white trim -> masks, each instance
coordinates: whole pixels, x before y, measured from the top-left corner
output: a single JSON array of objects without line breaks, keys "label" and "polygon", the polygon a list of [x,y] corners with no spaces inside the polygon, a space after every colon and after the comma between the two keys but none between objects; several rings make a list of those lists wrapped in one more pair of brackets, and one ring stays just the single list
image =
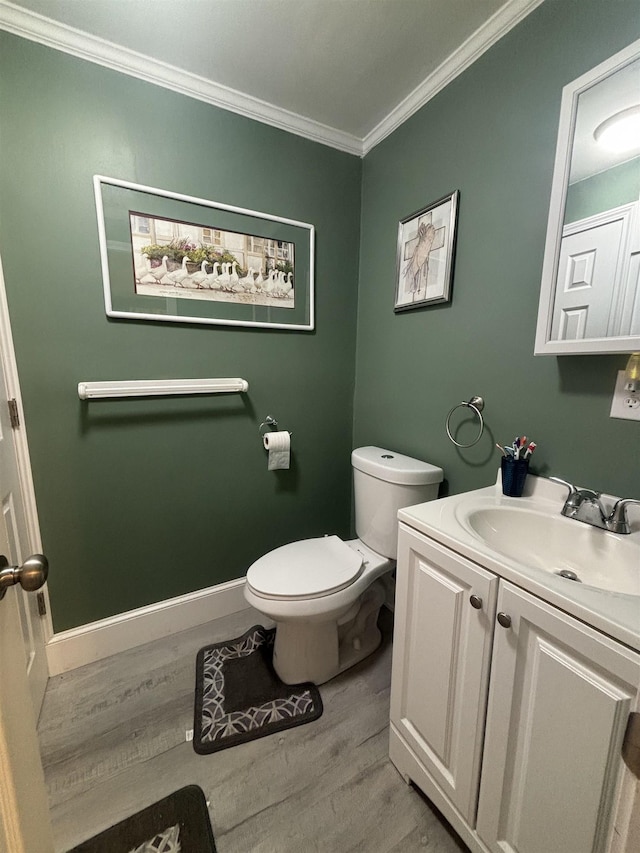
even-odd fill
[{"label": "white trim", "polygon": [[629,228],[629,221],[639,202],[631,202],[603,211],[582,219],[573,221],[564,226],[562,230],[562,237],[571,236],[581,232],[606,225],[619,220],[623,220],[624,224],[625,239]]},{"label": "white trim", "polygon": [[[2,262],[0,257],[0,344],[5,372],[5,378],[9,397],[16,400],[21,427],[13,431],[13,440],[15,449],[29,543],[30,553],[42,553],[43,549],[29,451],[25,420],[9,313]],[[45,643],[53,635],[53,629],[47,584],[41,590],[45,600],[47,612],[42,619],[43,635]]]},{"label": "white trim", "polygon": [[362,141],[356,136],[305,117],[257,98],[121,46],[2,0],[0,4],[0,28],[24,38],[94,63],[244,116],[358,156],[362,155]]},{"label": "white trim", "polygon": [[540,4],[544,0],[510,0],[504,5],[362,139],[354,135],[323,124],[163,62],[144,55],[2,0],[0,4],[0,28],[24,38],[159,86],[346,152],[362,157],[424,105]]},{"label": "white trim", "polygon": [[234,613],[250,607],[243,596],[245,579],[241,578],[133,610],[56,634],[51,638],[46,647],[50,675],[53,676],[105,658],[110,656]]},{"label": "white trim", "polygon": [[362,141],[362,157],[366,154],[407,120],[472,64],[484,53],[539,5],[544,0],[510,0],[480,27],[436,69],[392,110],[382,121],[367,134]]}]

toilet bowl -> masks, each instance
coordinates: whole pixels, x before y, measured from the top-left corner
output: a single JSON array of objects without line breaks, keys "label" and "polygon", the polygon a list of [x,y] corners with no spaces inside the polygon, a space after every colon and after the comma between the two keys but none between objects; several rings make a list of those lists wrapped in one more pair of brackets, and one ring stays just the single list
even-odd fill
[{"label": "toilet bowl", "polygon": [[322,684],[375,651],[382,639],[376,620],[387,593],[380,577],[394,569],[397,545],[397,512],[400,508],[435,498],[444,474],[440,468],[378,447],[365,447],[353,451],[357,540],[344,541],[335,535],[297,541],[277,548],[257,560],[248,570],[245,591],[246,602],[276,622],[273,665],[282,682],[293,684],[307,681]]},{"label": "toilet bowl", "polygon": [[[249,604],[272,619],[276,624],[273,664],[276,672],[285,683],[293,684],[308,681],[321,684],[374,651],[380,643],[381,636],[376,623],[379,610],[385,599],[384,586],[374,583],[382,574],[394,568],[394,562],[370,550],[359,540],[344,542],[335,535],[287,544],[270,552],[251,566],[247,575],[245,597]],[[366,592],[370,596],[366,605],[361,599]]]}]

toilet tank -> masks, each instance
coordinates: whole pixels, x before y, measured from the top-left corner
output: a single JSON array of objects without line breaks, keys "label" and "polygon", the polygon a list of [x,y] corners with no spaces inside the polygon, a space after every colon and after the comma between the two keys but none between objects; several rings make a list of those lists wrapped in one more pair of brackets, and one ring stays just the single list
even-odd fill
[{"label": "toilet tank", "polygon": [[437,497],[439,484],[443,479],[443,469],[401,454],[375,446],[368,446],[352,450],[356,523],[356,534],[361,541],[378,554],[396,560],[397,548],[397,512],[401,508],[429,501]]}]

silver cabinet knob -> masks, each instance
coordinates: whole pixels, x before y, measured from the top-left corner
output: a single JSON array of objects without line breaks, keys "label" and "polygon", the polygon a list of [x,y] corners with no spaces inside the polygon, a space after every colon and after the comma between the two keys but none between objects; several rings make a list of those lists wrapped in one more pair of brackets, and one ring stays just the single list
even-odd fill
[{"label": "silver cabinet knob", "polygon": [[497,615],[497,620],[500,625],[505,628],[510,628],[512,623],[511,617],[507,614],[503,612],[499,612]]},{"label": "silver cabinet knob", "polygon": [[47,580],[48,572],[48,559],[43,555],[37,554],[29,557],[22,566],[9,566],[7,558],[0,554],[0,601],[4,596],[8,587],[19,583],[25,591],[34,591],[42,587]]},{"label": "silver cabinet knob", "polygon": [[477,595],[473,594],[469,598],[470,603],[473,608],[478,610],[482,609],[483,602],[481,597]]}]

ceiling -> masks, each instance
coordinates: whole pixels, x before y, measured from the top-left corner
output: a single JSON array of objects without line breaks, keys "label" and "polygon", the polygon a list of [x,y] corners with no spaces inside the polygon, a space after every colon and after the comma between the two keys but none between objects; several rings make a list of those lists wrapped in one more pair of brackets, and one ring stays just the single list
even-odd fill
[{"label": "ceiling", "polygon": [[16,33],[186,93],[361,155],[408,117],[543,0],[12,0],[0,0],[0,27]]},{"label": "ceiling", "polygon": [[633,149],[620,152],[615,152],[608,150],[597,143],[594,137],[594,131],[602,122],[619,112],[633,106],[637,106],[640,101],[640,60],[636,60],[593,84],[579,95],[577,100],[574,136],[572,150],[569,183],[574,183],[607,170],[614,166],[640,157],[640,137]]}]

